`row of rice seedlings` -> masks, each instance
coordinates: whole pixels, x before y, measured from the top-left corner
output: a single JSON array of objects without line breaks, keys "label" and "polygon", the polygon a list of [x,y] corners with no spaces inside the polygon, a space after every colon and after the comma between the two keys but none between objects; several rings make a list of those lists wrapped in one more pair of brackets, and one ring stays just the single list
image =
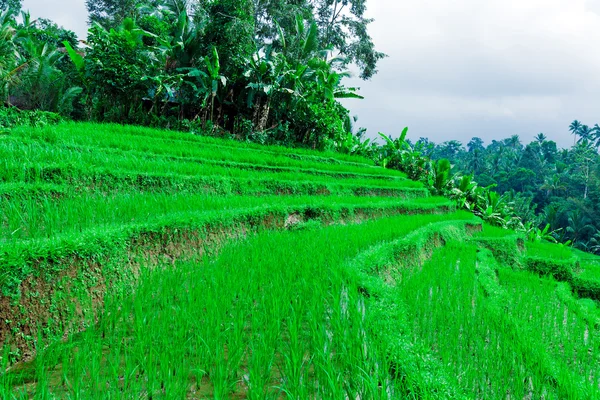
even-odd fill
[{"label": "row of rice seedlings", "polygon": [[226,137],[222,138],[196,135],[175,131],[129,125],[66,122],[61,125],[59,131],[52,129],[40,129],[34,130],[14,129],[12,134],[24,137],[33,137],[52,142],[56,142],[63,138],[71,138],[82,130],[102,135],[114,135],[126,138],[133,137],[138,139],[145,138],[156,138],[166,140],[174,140],[192,145],[212,146],[230,148],[235,150],[259,152],[275,155],[283,155],[295,158],[305,158],[327,163],[352,164],[360,166],[374,166],[373,160],[367,158],[330,151],[316,151],[303,148],[291,148],[286,146],[268,145],[269,146],[248,142],[243,142]]},{"label": "row of rice seedlings", "polygon": [[[522,324],[528,322],[528,315],[506,315],[503,304],[498,304],[499,299],[482,288],[478,282],[476,270],[476,249],[473,245],[464,246],[450,243],[443,251],[436,252],[431,261],[405,275],[398,289],[399,298],[406,306],[409,314],[408,318],[413,321],[413,341],[421,343],[448,367],[448,376],[453,376],[457,385],[463,388],[473,398],[562,398],[567,393],[569,398],[582,398],[580,387],[567,387],[571,377],[565,369],[560,369],[558,376],[554,376],[554,366],[548,359],[545,346],[539,343]],[[545,307],[545,303],[536,302],[525,299],[528,305]],[[530,329],[542,332],[542,326],[532,325]]]},{"label": "row of rice seedlings", "polygon": [[[366,165],[330,164],[309,159],[301,159],[271,154],[262,154],[256,151],[237,151],[237,149],[198,145],[194,146],[187,143],[174,140],[151,137],[121,136],[109,131],[97,131],[90,135],[84,126],[77,130],[71,130],[59,140],[55,139],[49,141],[62,146],[69,144],[91,146],[99,150],[104,149],[117,149],[127,151],[134,151],[157,155],[166,155],[207,160],[226,160],[249,164],[269,166],[301,168],[302,169],[324,169],[330,171],[348,172],[396,176],[404,176],[401,172]],[[62,126],[39,128],[49,130],[56,136],[62,136]],[[30,129],[27,134],[36,135]],[[18,130],[12,134],[19,135]]]},{"label": "row of rice seedlings", "polygon": [[[8,146],[0,146],[0,152],[3,156],[0,180],[5,182],[24,181],[44,181],[59,182],[68,181],[73,184],[81,185],[80,180],[97,175],[109,175],[121,176],[125,173],[160,175],[214,176],[244,179],[260,179],[318,181],[325,184],[334,177],[338,179],[347,179],[349,183],[384,187],[421,188],[422,184],[402,178],[396,179],[388,176],[375,174],[356,174],[349,172],[335,172],[324,170],[310,170],[294,168],[272,168],[262,169],[259,165],[235,163],[229,160],[233,155],[223,161],[183,158],[159,155],[159,156],[137,151],[126,152],[111,150],[100,151],[96,148],[69,148],[39,143],[24,143],[15,140]],[[377,169],[372,172],[380,172],[384,169]]]},{"label": "row of rice seedlings", "polygon": [[417,228],[447,218],[439,215],[391,217],[359,225],[331,226],[324,229],[280,232],[265,232],[244,242],[236,242],[226,247],[216,259],[195,263],[183,263],[152,270],[143,268],[136,289],[115,290],[106,300],[104,313],[98,323],[80,335],[40,350],[28,374],[7,372],[0,379],[0,389],[4,398],[48,397],[73,398],[126,398],[130,397],[159,398],[231,398],[235,396],[257,399],[288,397],[297,398],[393,398],[385,356],[377,346],[364,338],[365,327],[364,310],[357,306],[360,296],[356,290],[344,295],[345,285],[340,266],[363,249],[381,241],[389,241]]},{"label": "row of rice seedlings", "polygon": [[515,235],[515,231],[494,226],[488,224],[484,224],[480,232],[475,233],[474,237],[487,238],[503,238],[510,237]]},{"label": "row of rice seedlings", "polygon": [[573,252],[571,248],[567,246],[554,244],[549,242],[543,241],[537,242],[528,242],[526,246],[527,248],[527,255],[529,256],[546,258],[548,259],[565,261],[570,260],[574,258]]},{"label": "row of rice seedlings", "polygon": [[330,164],[337,164],[350,165],[362,167],[369,166],[374,166],[374,160],[367,158],[353,155],[349,155],[333,151],[317,151],[306,148],[293,148],[285,146],[269,145],[264,145],[248,142],[242,142],[234,140],[226,140],[229,138],[222,138],[190,135],[172,131],[162,131],[154,129],[146,129],[140,130],[130,126],[116,126],[117,129],[106,130],[106,125],[100,125],[108,135],[116,135],[127,138],[134,141],[149,138],[156,138],[171,143],[187,143],[193,145],[200,145],[204,147],[213,147],[225,149],[232,149],[236,151],[245,151],[264,154],[274,156],[283,156],[299,160],[307,160]]},{"label": "row of rice seedlings", "polygon": [[529,336],[535,341],[544,344],[549,355],[555,360],[560,362],[560,368],[572,372],[577,375],[577,379],[573,377],[568,381],[575,387],[579,385],[587,389],[587,398],[600,398],[600,376],[600,333],[598,329],[571,309],[557,296],[557,282],[551,279],[541,278],[523,271],[516,271],[501,269],[499,275],[500,282],[507,292],[511,300],[506,311],[509,316],[520,322],[523,334]]},{"label": "row of rice seedlings", "polygon": [[112,192],[133,189],[141,191],[174,190],[186,190],[201,191],[218,194],[252,194],[256,195],[275,194],[302,194],[325,195],[335,194],[374,195],[409,197],[424,197],[430,193],[420,185],[408,184],[403,181],[394,182],[377,180],[341,179],[335,180],[329,177],[298,174],[263,173],[255,171],[240,171],[236,174],[225,175],[209,171],[201,171],[197,174],[185,175],[170,173],[159,173],[117,169],[113,170],[100,167],[84,168],[80,167],[76,169],[68,166],[49,165],[21,166],[17,167],[24,173],[17,173],[26,179],[4,185],[68,185],[73,193],[95,191]]},{"label": "row of rice seedlings", "polygon": [[600,256],[592,254],[576,249],[572,248],[571,250],[574,256],[577,257],[580,262],[579,268],[575,271],[578,276],[584,277],[587,279],[595,279],[600,280]]},{"label": "row of rice seedlings", "polygon": [[50,184],[46,183],[36,183],[17,182],[11,183],[0,184],[0,198],[8,199],[13,198],[28,198],[37,197],[60,198],[66,195],[69,191],[67,187],[63,185]]},{"label": "row of rice seedlings", "polygon": [[600,280],[600,263],[595,260],[584,259],[580,259],[580,264],[579,268],[576,272],[577,277],[587,279],[596,280]]},{"label": "row of rice seedlings", "polygon": [[245,196],[230,196],[218,197],[205,194],[175,193],[141,193],[130,192],[109,196],[94,193],[84,197],[65,198],[58,202],[47,199],[18,198],[12,199],[0,199],[0,240],[17,240],[41,238],[49,238],[70,231],[81,232],[87,229],[101,230],[107,226],[113,226],[137,224],[160,219],[167,215],[188,214],[192,215],[210,212],[225,213],[232,210],[249,209],[262,209],[267,210],[274,207],[309,208],[316,210],[323,208],[352,209],[361,208],[389,210],[394,209],[403,209],[407,211],[433,210],[439,208],[450,207],[450,202],[442,198],[423,198],[406,201],[390,198],[372,198],[349,196],[331,196],[325,197],[303,196],[292,197],[270,196],[259,197]]}]

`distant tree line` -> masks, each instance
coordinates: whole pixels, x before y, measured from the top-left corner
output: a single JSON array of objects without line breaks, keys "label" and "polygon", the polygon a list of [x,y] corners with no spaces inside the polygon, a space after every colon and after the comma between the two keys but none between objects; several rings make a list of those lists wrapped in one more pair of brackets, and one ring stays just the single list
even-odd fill
[{"label": "distant tree line", "polygon": [[560,242],[570,241],[575,247],[600,254],[600,157],[598,153],[600,146],[600,127],[596,124],[592,128],[576,120],[568,128],[574,138],[574,145],[568,149],[560,149],[541,132],[529,144],[523,144],[517,134],[502,140],[494,140],[486,146],[481,138],[474,137],[464,146],[458,141],[448,141],[437,145],[422,137],[414,146],[421,154],[434,160],[448,160],[451,166],[451,174],[468,177],[479,186],[488,187],[499,194],[505,203],[509,204],[525,226],[531,229],[542,229],[548,224],[548,233]]}]

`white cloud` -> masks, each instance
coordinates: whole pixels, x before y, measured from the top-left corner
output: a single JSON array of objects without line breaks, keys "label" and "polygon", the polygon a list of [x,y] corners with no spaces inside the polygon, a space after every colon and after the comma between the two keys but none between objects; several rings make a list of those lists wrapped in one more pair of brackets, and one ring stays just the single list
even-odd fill
[{"label": "white cloud", "polygon": [[571,143],[566,127],[575,117],[591,124],[597,122],[595,109],[588,104],[595,102],[595,93],[600,87],[600,53],[595,50],[600,44],[600,0],[453,0],[397,1],[369,0],[369,15],[376,19],[370,30],[376,45],[390,56],[381,62],[379,74],[369,82],[351,82],[363,88],[362,94],[367,98],[363,103],[351,102],[346,103],[370,131],[382,130],[377,125],[390,126],[387,120],[402,118],[405,124],[411,123],[419,129],[411,129],[416,136],[428,136],[437,141],[453,137],[483,136],[492,139],[517,133],[529,138],[542,130],[563,145]]},{"label": "white cloud", "polygon": [[51,19],[60,26],[75,32],[80,39],[85,39],[87,36],[87,10],[85,4],[85,0],[65,0],[55,1],[49,0],[23,0],[23,9],[30,11],[32,18],[44,18]]}]

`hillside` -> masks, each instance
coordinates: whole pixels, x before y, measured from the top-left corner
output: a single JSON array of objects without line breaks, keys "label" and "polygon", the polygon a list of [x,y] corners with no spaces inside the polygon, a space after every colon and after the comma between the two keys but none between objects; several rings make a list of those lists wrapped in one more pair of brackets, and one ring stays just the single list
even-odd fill
[{"label": "hillside", "polygon": [[376,167],[368,159],[126,126],[99,124],[68,123],[40,128],[17,128],[0,135],[0,341],[3,345],[0,393],[2,398],[230,398],[369,399],[373,398],[600,399],[600,258],[546,242],[527,242],[517,233],[488,226],[445,199],[430,196],[427,190],[398,171]]}]

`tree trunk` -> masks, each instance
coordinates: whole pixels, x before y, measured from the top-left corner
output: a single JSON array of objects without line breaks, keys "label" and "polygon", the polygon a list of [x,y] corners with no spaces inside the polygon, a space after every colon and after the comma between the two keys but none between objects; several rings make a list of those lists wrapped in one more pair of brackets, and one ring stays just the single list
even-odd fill
[{"label": "tree trunk", "polygon": [[270,101],[268,98],[267,100],[263,107],[260,118],[257,128],[258,131],[264,131],[267,124],[270,111]]},{"label": "tree trunk", "polygon": [[262,107],[261,106],[261,98],[257,97],[254,107],[252,121],[253,125],[256,129],[259,124],[260,111]]}]

